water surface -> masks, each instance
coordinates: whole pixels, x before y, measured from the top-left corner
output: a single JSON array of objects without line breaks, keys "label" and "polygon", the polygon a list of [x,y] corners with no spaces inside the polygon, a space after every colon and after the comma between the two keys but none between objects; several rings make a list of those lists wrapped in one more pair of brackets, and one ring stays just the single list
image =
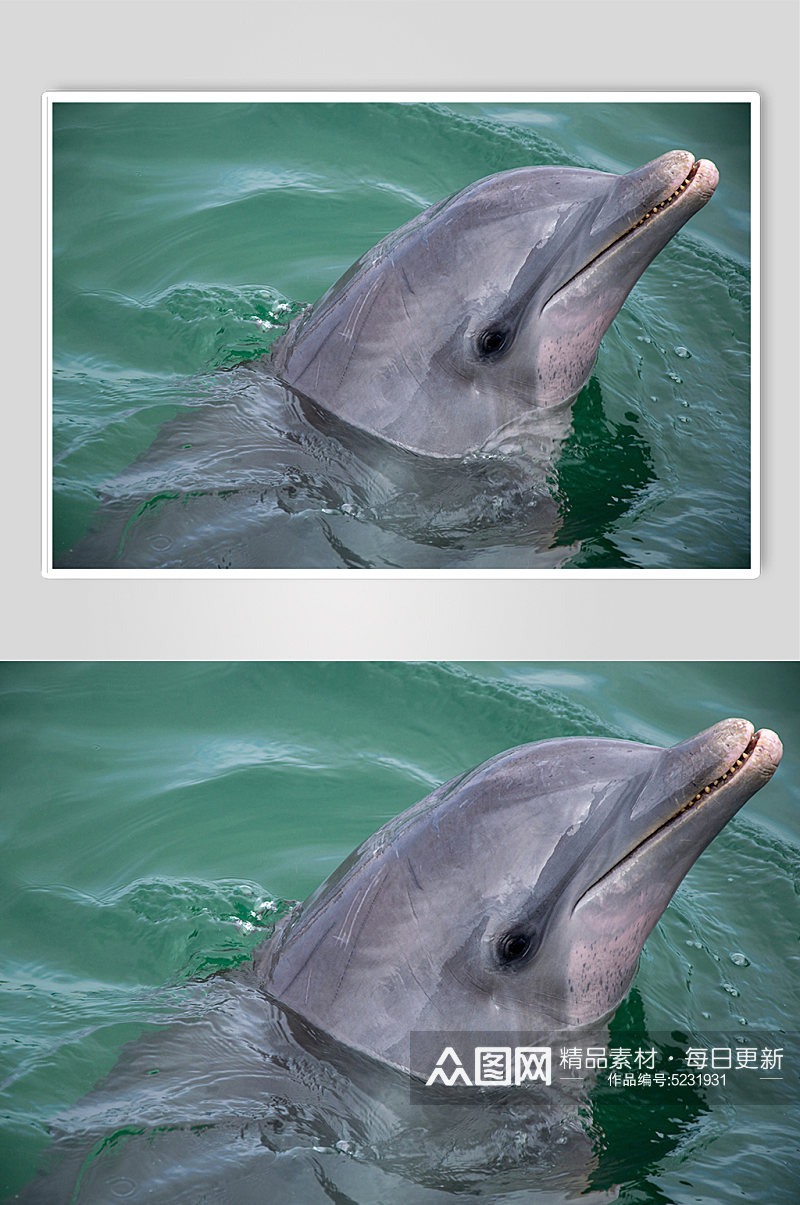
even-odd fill
[{"label": "water surface", "polygon": [[[325,104],[311,103],[55,103],[53,121],[53,552],[55,563],[143,567],[506,568],[545,567],[741,568],[749,566],[750,413],[749,105],[733,103]],[[716,161],[722,179],[716,193],[648,268],[603,341],[593,377],[575,403],[572,425],[544,476],[508,453],[444,466],[417,458],[388,464],[315,428],[283,390],[236,366],[258,360],[303,304],[313,302],[370,246],[436,201],[491,173],[524,165],[555,164],[624,173],[676,147]],[[101,538],[81,545],[101,506],[107,521]]]}]

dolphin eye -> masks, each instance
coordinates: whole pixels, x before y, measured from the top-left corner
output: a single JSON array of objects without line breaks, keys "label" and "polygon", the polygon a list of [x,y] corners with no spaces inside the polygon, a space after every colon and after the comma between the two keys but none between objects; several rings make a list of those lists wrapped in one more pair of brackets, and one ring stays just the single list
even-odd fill
[{"label": "dolphin eye", "polygon": [[477,339],[477,347],[480,355],[484,357],[490,357],[496,355],[504,349],[508,341],[509,332],[505,329],[501,328],[490,328],[481,332]]},{"label": "dolphin eye", "polygon": [[505,963],[516,961],[524,957],[529,951],[533,943],[530,936],[520,933],[513,933],[505,936],[500,941],[498,950],[501,961]]}]

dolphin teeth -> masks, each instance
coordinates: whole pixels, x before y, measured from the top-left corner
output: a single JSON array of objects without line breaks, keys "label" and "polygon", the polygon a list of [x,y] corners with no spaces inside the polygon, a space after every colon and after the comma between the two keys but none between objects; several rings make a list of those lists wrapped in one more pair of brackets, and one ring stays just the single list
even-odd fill
[{"label": "dolphin teeth", "polygon": [[757,738],[753,737],[747,748],[742,752],[737,760],[721,775],[710,784],[701,789],[689,802],[680,808],[676,815],[680,815],[690,807],[708,795],[711,791],[727,781],[732,776],[736,773],[737,768],[741,767],[754,750]]},{"label": "dolphin teeth", "polygon": [[632,231],[636,229],[645,222],[671,204],[689,185],[697,172],[698,167],[698,163],[694,162],[687,176],[681,184],[664,200],[649,211],[631,227]]}]

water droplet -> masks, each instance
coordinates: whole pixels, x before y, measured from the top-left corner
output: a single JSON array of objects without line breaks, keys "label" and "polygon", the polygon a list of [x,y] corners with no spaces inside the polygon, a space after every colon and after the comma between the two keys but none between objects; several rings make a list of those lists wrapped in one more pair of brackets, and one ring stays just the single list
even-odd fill
[{"label": "water droplet", "polygon": [[673,349],[676,355],[682,358],[691,358],[691,354],[688,349],[682,346],[677,346]]},{"label": "water droplet", "polygon": [[748,966],[750,965],[749,961],[743,953],[738,952],[734,952],[729,955],[731,962],[738,966]]},{"label": "water droplet", "polygon": [[682,378],[676,373],[669,371],[667,375],[672,382],[679,384],[683,384]]},{"label": "water droplet", "polygon": [[734,997],[739,997],[740,993],[732,984],[723,983],[722,986],[724,991],[730,995]]},{"label": "water droplet", "polygon": [[106,1181],[113,1195],[118,1198],[124,1198],[129,1196],[135,1191],[136,1187],[135,1182],[129,1179],[121,1177],[117,1177]]}]

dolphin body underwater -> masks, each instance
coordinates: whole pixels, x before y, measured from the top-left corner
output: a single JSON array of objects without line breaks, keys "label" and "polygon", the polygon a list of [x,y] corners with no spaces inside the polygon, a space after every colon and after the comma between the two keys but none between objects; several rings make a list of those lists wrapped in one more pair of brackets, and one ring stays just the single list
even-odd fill
[{"label": "dolphin body underwater", "polygon": [[[556,1084],[485,1090],[425,1086],[445,1033],[522,1034],[537,1045],[568,1033],[607,1042],[605,1023],[630,987],[643,944],[687,870],[732,816],[775,773],[782,751],[777,735],[732,718],[667,750],[627,741],[579,738],[546,740],[506,751],[436,790],[376,832],[254,951],[252,963],[204,980],[179,1023],[170,1019],[126,1048],[111,1074],[53,1126],[54,1142],[37,1177],[14,1199],[23,1203],[193,1202],[201,1200],[247,1205],[273,1200],[434,1205],[487,1199],[486,1192],[536,1194],[542,1205],[562,1205],[579,1194],[592,1205],[616,1199],[620,1153],[606,1170],[585,1124],[591,1083],[580,1082],[575,1093]],[[674,1147],[675,1120],[653,1105],[641,1141],[665,1154]],[[682,1096],[682,1127],[706,1106]],[[411,1045],[412,1032],[432,1033],[432,1044]]]},{"label": "dolphin body underwater", "polygon": [[[500,514],[497,542],[510,542],[501,567],[558,565],[576,549],[554,541],[563,520],[547,476],[571,427],[571,403],[589,378],[601,339],[644,269],[713,193],[719,176],[713,163],[673,150],[625,176],[565,167],[525,167],[495,174],[430,207],[371,249],[316,303],[295,318],[265,356],[233,372],[226,401],[191,405],[161,430],[152,447],[112,484],[87,536],[57,562],[59,568],[461,567],[461,548],[482,547]],[[368,521],[354,530],[353,513]]]}]

